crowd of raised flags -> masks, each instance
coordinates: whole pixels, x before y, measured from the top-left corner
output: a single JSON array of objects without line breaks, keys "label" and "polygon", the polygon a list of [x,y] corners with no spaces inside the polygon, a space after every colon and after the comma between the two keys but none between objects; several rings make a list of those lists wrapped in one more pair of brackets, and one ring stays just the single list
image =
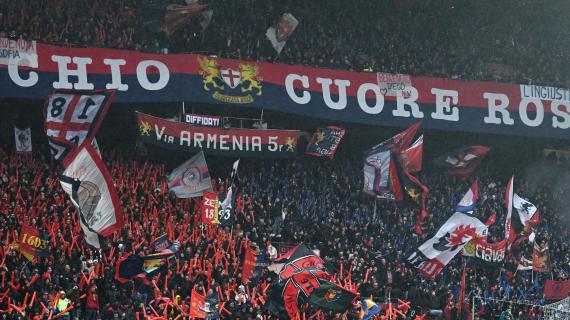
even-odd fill
[{"label": "crowd of raised flags", "polygon": [[[111,174],[94,143],[94,138],[111,102],[113,92],[100,91],[86,92],[57,91],[46,102],[46,130],[54,158],[60,161],[63,170],[59,177],[61,187],[75,208],[77,220],[64,226],[51,222],[47,236],[34,227],[22,224],[19,238],[12,236],[15,248],[31,261],[46,256],[45,247],[64,241],[70,256],[73,251],[85,252],[87,245],[99,249],[107,248],[112,238],[110,253],[103,256],[107,264],[113,267],[112,277],[120,283],[141,279],[144,284],[161,292],[156,280],[163,275],[167,289],[173,263],[180,278],[187,269],[191,277],[205,276],[207,280],[203,291],[210,291],[214,266],[225,265],[225,273],[238,272],[237,265],[241,266],[241,283],[253,284],[253,293],[249,287],[237,291],[266,306],[270,314],[295,319],[309,309],[317,311],[311,316],[322,320],[325,311],[343,313],[355,307],[360,309],[360,319],[371,319],[382,312],[386,316],[408,315],[411,301],[400,301],[398,305],[374,303],[373,299],[359,294],[359,285],[343,277],[342,263],[340,272],[331,272],[321,257],[302,243],[277,258],[268,258],[265,251],[247,238],[237,238],[236,209],[243,213],[243,199],[239,196],[238,160],[234,162],[227,183],[221,191],[211,178],[204,153],[200,152],[173,170],[164,182],[143,174],[146,166],[136,174],[146,184],[159,186],[181,199],[203,198],[195,202],[200,208],[199,214],[185,217],[185,225],[176,225],[172,215],[154,207],[153,213],[144,208],[143,220],[133,221],[132,213],[124,217],[122,206],[123,196],[119,197],[117,190],[123,192],[127,184],[135,192],[141,182],[112,180]],[[534,204],[515,193],[514,177],[509,180],[505,193],[505,209],[507,213],[504,228],[504,239],[496,244],[487,242],[487,231],[496,221],[496,213],[485,217],[477,209],[480,202],[478,179],[474,179],[470,187],[433,235],[426,237],[421,226],[431,210],[426,202],[429,190],[417,177],[422,168],[423,134],[413,142],[420,125],[420,121],[409,128],[365,152],[363,161],[364,193],[412,207],[418,212],[415,230],[418,235],[425,237],[405,259],[421,274],[432,281],[461,252],[483,262],[495,253],[493,268],[497,267],[519,246],[533,242],[531,270],[538,272],[551,272],[548,242],[534,242],[541,215]],[[193,287],[189,306],[179,302],[174,294],[167,300],[155,292],[156,303],[166,312],[176,309],[179,315],[203,318],[213,310],[222,315],[225,310],[223,304],[216,308],[222,298],[237,288],[233,287],[219,287],[218,301],[207,302],[206,292],[199,293]],[[482,146],[473,146],[442,158],[451,175],[466,179],[471,177],[490,148]],[[346,130],[330,126],[317,130],[307,148],[307,154],[332,159]],[[131,233],[145,232],[152,235],[151,250],[144,253],[136,250],[148,240],[143,240],[117,257],[114,252],[125,250],[114,245],[125,227]],[[208,241],[206,252],[212,251],[215,263],[210,265],[196,258],[181,264],[177,256],[185,251],[187,242],[198,244]],[[94,279],[107,277],[111,274],[102,267],[82,277],[80,287],[89,287]],[[457,310],[461,313],[465,291],[468,266],[464,263]],[[266,269],[277,274],[277,281],[267,282],[262,276]],[[56,236],[62,227],[70,229],[70,242]],[[10,305],[10,311],[20,312],[27,304],[25,298],[23,306]],[[151,319],[162,319],[153,308]],[[156,201],[157,196],[149,193],[147,201]],[[464,248],[470,244],[476,249],[470,253]],[[16,146],[24,140],[16,135]],[[163,225],[153,225],[161,219],[165,219]],[[80,229],[85,243],[78,240]],[[227,254],[237,247],[240,253]],[[415,319],[422,319],[426,315],[418,314]],[[195,221],[190,230],[188,220]],[[484,256],[478,255],[478,250],[484,250]],[[56,305],[59,297],[50,300]],[[159,236],[159,229],[167,232]]]}]

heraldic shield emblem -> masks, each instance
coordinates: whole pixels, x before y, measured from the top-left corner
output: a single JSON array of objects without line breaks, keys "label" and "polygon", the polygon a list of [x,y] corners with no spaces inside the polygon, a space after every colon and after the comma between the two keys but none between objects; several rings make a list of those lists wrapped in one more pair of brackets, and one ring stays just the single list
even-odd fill
[{"label": "heraldic shield emblem", "polygon": [[203,87],[205,91],[213,91],[212,98],[226,103],[239,104],[248,104],[253,102],[255,97],[262,95],[262,79],[260,75],[259,65],[255,64],[248,64],[240,63],[237,70],[229,67],[221,68],[217,60],[213,58],[203,57],[198,57],[200,68],[199,74],[203,77]]},{"label": "heraldic shield emblem", "polygon": [[196,167],[192,167],[185,172],[182,180],[184,185],[189,186],[195,186],[200,183],[202,179],[201,178],[200,170]]}]

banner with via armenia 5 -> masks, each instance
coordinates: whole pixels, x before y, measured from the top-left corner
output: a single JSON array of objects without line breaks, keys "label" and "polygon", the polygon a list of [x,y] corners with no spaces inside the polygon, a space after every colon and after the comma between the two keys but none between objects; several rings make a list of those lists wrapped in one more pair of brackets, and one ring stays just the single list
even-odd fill
[{"label": "banner with via armenia 5", "polygon": [[212,154],[224,156],[239,157],[289,158],[298,156],[297,146],[299,137],[305,133],[295,130],[263,130],[211,127],[192,125],[176,121],[163,119],[137,112],[137,120],[139,128],[140,139],[144,142],[172,149],[195,152],[202,151],[206,154]]}]

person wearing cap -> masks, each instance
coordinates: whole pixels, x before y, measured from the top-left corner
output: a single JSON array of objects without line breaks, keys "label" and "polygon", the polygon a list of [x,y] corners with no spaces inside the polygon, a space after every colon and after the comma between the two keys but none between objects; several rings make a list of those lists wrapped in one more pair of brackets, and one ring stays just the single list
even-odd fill
[{"label": "person wearing cap", "polygon": [[93,285],[89,287],[86,298],[86,320],[96,320],[98,315],[99,309],[99,298],[97,292],[97,285]]},{"label": "person wearing cap", "polygon": [[[71,302],[67,297],[66,299],[66,294],[64,290],[60,291],[60,296],[58,301],[56,305],[57,313],[58,314],[65,311],[71,304]],[[67,311],[59,318],[66,320],[70,320],[70,316],[69,311]]]}]

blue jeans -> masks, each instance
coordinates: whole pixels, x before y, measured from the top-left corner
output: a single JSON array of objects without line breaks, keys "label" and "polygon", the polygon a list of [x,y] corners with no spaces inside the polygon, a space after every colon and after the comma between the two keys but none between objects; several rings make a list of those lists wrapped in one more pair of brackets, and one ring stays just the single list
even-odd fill
[{"label": "blue jeans", "polygon": [[86,320],[97,320],[97,310],[95,309],[87,308],[86,311]]}]

